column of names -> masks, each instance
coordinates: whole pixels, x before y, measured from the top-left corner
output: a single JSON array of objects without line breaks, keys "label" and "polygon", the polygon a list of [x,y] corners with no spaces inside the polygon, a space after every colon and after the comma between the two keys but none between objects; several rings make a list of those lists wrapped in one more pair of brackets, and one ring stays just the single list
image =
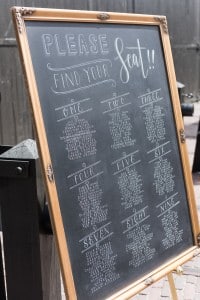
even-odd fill
[{"label": "column of names", "polygon": [[83,159],[97,154],[97,149],[95,136],[96,130],[92,124],[83,116],[93,110],[90,97],[78,101],[71,99],[70,103],[56,108],[57,120],[58,123],[63,122],[65,127],[60,138],[65,144],[67,155],[69,160],[78,160],[82,163],[79,169],[74,172],[67,175],[67,185],[70,191],[74,193],[80,212],[78,216],[81,224],[83,237],[78,242],[81,248],[81,254],[85,265],[84,272],[89,274],[88,279],[88,294],[93,294],[103,287],[111,283],[120,277],[116,269],[117,255],[113,250],[111,239],[114,234],[112,228],[112,224],[108,219],[108,204],[103,203],[103,195],[104,191],[99,182],[99,178],[105,175],[101,168],[102,161],[97,161],[91,164],[87,164]]},{"label": "column of names", "polygon": [[[112,142],[110,146],[113,151],[124,149],[120,157],[111,163],[113,171],[113,180],[116,183],[120,193],[119,204],[124,216],[126,213],[126,218],[121,220],[121,226],[122,234],[125,242],[124,249],[124,253],[128,254],[127,268],[136,268],[148,261],[152,259],[155,253],[155,249],[151,245],[153,234],[151,227],[148,221],[149,216],[148,211],[148,206],[144,206],[143,202],[144,194],[144,189],[142,177],[138,170],[138,165],[141,165],[140,153],[137,148],[137,143],[134,132],[138,129],[132,125],[133,123],[129,115],[129,110],[131,110],[132,102],[129,97],[129,93],[125,93],[121,95],[114,94],[112,98],[101,101],[103,114],[108,116],[108,126],[111,134]],[[128,149],[135,150],[132,152]]]},{"label": "column of names", "polygon": [[176,192],[174,169],[170,160],[170,154],[172,150],[170,141],[166,139],[166,132],[165,127],[166,117],[162,106],[163,98],[161,89],[149,91],[141,96],[139,96],[140,106],[144,116],[144,121],[147,138],[151,147],[147,152],[148,163],[152,168],[153,183],[152,186],[155,194],[160,201],[157,205],[155,204],[158,219],[163,229],[162,245],[165,250],[179,243],[182,239],[183,230],[180,228],[178,215],[176,209],[179,204],[180,204],[178,192]]}]

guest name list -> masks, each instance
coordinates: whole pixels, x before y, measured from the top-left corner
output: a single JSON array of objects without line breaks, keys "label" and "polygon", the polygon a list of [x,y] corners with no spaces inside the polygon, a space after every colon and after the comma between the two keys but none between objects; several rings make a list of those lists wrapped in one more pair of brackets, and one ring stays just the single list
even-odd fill
[{"label": "guest name list", "polygon": [[[33,47],[32,56],[33,62],[40,60],[40,66],[35,69],[39,93],[44,99],[42,106],[49,145],[58,192],[63,221],[66,233],[78,299],[100,299],[140,278],[162,262],[174,256],[179,249],[183,249],[192,241],[184,238],[185,222],[189,223],[189,216],[175,125],[159,31],[155,25],[150,28],[143,26],[120,25],[116,30],[114,25],[104,25],[100,27],[94,24],[58,24],[51,30],[42,26],[38,29],[28,22],[28,36],[35,31],[35,40],[30,37],[30,43],[37,41],[38,48]],[[49,79],[42,85],[42,76]]]}]

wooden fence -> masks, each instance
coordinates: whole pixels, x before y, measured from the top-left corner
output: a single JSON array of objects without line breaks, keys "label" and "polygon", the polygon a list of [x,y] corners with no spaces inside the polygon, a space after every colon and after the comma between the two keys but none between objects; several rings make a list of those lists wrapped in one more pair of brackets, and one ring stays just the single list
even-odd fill
[{"label": "wooden fence", "polygon": [[177,80],[185,84],[185,93],[194,93],[194,100],[200,100],[200,0],[167,0],[169,1],[163,0],[139,0],[135,2],[135,11],[138,13],[155,14],[159,14],[167,16],[168,24],[175,67]]}]

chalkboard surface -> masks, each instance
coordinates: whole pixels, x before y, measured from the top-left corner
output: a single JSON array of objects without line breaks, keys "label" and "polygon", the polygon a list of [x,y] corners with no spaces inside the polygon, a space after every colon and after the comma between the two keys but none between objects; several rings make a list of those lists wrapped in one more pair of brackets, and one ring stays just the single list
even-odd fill
[{"label": "chalkboard surface", "polygon": [[27,37],[41,108],[59,202],[77,297],[82,300],[103,299],[110,296],[143,277],[194,245],[191,221],[179,144],[161,35],[159,26],[142,24],[110,24],[91,22],[37,21],[26,19],[25,24]]}]

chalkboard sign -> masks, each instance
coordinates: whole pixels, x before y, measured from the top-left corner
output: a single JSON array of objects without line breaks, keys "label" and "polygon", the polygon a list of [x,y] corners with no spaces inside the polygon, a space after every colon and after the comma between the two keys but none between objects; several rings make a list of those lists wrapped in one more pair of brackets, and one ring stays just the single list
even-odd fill
[{"label": "chalkboard sign", "polygon": [[90,300],[95,299],[126,299],[160,278],[190,258],[198,246],[199,229],[190,173],[186,152],[185,139],[171,54],[167,25],[165,17],[125,14],[24,8],[14,7],[13,13],[17,35],[26,76],[45,179],[50,200],[51,215],[58,246],[66,291],[70,299]]}]

